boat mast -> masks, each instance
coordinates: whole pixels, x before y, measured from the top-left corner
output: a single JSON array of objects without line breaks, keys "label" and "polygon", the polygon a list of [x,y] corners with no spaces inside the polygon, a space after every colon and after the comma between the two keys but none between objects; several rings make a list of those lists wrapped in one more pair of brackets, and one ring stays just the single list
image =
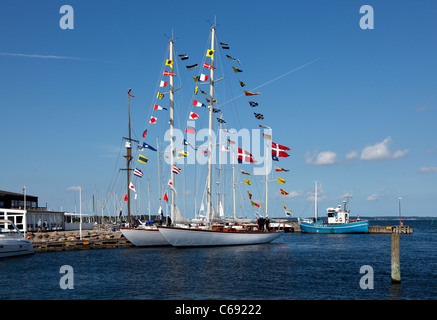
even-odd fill
[{"label": "boat mast", "polygon": [[317,188],[317,181],[315,181],[315,219],[317,222],[318,214],[318,204],[317,197],[318,199]]},{"label": "boat mast", "polygon": [[233,208],[234,220],[237,220],[236,207],[236,167],[235,162],[236,154],[235,149],[236,149],[235,145],[232,145],[232,160],[233,178]]},{"label": "boat mast", "polygon": [[[175,156],[174,151],[175,153],[174,138],[175,140],[174,133],[174,89],[173,66],[173,62],[170,65],[170,123],[170,136],[171,134],[170,148],[171,152],[170,153],[170,178],[173,185],[171,188],[171,203],[170,214],[173,224],[175,221],[175,174],[173,169],[175,162]],[[173,37],[171,37],[169,41],[169,60],[173,61]]]},{"label": "boat mast", "polygon": [[126,156],[124,156],[126,159],[126,169],[120,169],[122,170],[126,170],[127,178],[127,201],[128,217],[128,221],[129,225],[131,223],[130,210],[130,187],[129,189],[130,183],[130,171],[133,169],[130,169],[130,163],[132,159],[132,150],[131,145],[132,141],[138,142],[140,142],[131,138],[131,128],[130,107],[130,96],[128,92],[128,127],[129,131],[128,138],[125,137],[126,141],[126,146],[127,152]]},{"label": "boat mast", "polygon": [[[221,206],[222,206],[221,201],[221,158],[220,160],[221,154],[221,149],[222,147],[221,138],[222,122],[220,122],[219,125],[218,136],[219,134],[219,162],[218,171],[217,190],[217,207],[220,214]],[[222,119],[222,113],[220,113],[220,119]]]},{"label": "boat mast", "polygon": [[157,154],[158,172],[158,184],[159,200],[159,204],[160,208],[162,204],[161,197],[161,177],[162,179],[161,168],[162,164],[161,161],[162,157],[160,155],[160,150],[158,140],[158,136],[156,139],[157,150]]},{"label": "boat mast", "polygon": [[270,217],[269,216],[268,211],[268,185],[269,181],[268,177],[269,169],[269,160],[268,162],[269,156],[269,150],[268,145],[272,142],[268,142],[271,140],[267,140],[267,144],[266,159],[266,218]]},{"label": "boat mast", "polygon": [[[207,220],[211,222],[211,216],[213,212],[212,203],[212,162],[213,144],[212,139],[213,117],[213,108],[214,86],[214,54],[210,54],[211,59],[210,64],[211,65],[210,74],[210,91],[209,114],[209,122],[208,155],[208,181],[207,200],[208,210],[207,208],[208,215]],[[211,28],[211,49],[214,53],[215,33],[215,23]]]}]

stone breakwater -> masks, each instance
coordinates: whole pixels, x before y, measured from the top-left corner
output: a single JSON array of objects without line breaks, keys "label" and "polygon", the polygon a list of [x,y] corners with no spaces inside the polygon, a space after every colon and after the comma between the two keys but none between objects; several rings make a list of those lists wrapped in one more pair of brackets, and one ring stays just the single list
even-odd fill
[{"label": "stone breakwater", "polygon": [[25,236],[32,242],[36,252],[50,252],[76,250],[87,249],[103,249],[112,248],[133,247],[133,244],[128,241],[122,234],[120,231],[96,230],[86,230],[82,231],[82,239],[80,236],[80,232],[75,230],[76,231],[63,231],[41,232],[29,233]]}]

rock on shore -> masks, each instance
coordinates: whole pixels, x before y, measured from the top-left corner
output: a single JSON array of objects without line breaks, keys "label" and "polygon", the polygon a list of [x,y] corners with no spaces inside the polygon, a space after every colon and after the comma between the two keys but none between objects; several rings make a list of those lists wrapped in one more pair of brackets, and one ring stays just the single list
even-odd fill
[{"label": "rock on shore", "polygon": [[98,230],[82,230],[82,239],[80,239],[80,230],[75,230],[73,231],[59,231],[39,232],[27,233],[25,237],[33,242],[60,242],[84,240],[93,240],[116,239],[120,239],[124,238],[120,231]]}]

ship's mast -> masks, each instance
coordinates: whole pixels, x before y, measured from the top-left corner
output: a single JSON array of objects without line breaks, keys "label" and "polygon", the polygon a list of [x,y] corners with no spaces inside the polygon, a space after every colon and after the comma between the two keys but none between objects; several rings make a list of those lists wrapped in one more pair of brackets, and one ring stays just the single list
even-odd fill
[{"label": "ship's mast", "polygon": [[233,160],[233,209],[234,219],[237,220],[236,207],[236,173],[235,156],[235,146],[233,146],[233,150],[232,154]]},{"label": "ship's mast", "polygon": [[173,224],[175,221],[175,174],[173,170],[175,163],[174,129],[174,93],[173,60],[173,38],[170,38],[169,45],[169,58],[172,62],[170,65],[170,108],[170,133],[171,137],[170,146],[170,178],[173,185],[171,188],[171,203],[170,214]]},{"label": "ship's mast", "polygon": [[266,159],[266,218],[270,217],[269,216],[268,211],[268,193],[269,175],[269,164],[268,160],[271,153],[269,155],[269,150],[268,145],[271,144],[270,140],[267,140],[267,144]]},{"label": "ship's mast", "polygon": [[[214,54],[209,54],[211,58],[210,65],[211,65],[210,74],[210,91],[209,114],[209,127],[208,150],[208,187],[207,194],[208,218],[207,216],[208,221],[211,221],[211,216],[213,212],[212,203],[212,167],[213,145],[212,137],[213,121],[213,108],[214,86]],[[212,53],[214,52],[215,36],[215,24],[211,28],[211,49],[210,49]]]},{"label": "ship's mast", "polygon": [[318,199],[317,188],[317,181],[315,181],[315,219],[317,222],[318,214],[318,201],[317,197]]},{"label": "ship's mast", "polygon": [[122,170],[126,170],[127,180],[127,199],[128,221],[129,225],[131,223],[130,210],[130,171],[133,169],[130,169],[130,163],[132,159],[132,148],[131,144],[133,140],[134,141],[138,143],[138,141],[131,138],[131,127],[130,106],[130,96],[128,92],[128,130],[129,130],[128,134],[128,138],[125,137],[126,141],[126,148],[127,152],[126,156],[124,156],[126,159],[126,169],[122,169]]}]

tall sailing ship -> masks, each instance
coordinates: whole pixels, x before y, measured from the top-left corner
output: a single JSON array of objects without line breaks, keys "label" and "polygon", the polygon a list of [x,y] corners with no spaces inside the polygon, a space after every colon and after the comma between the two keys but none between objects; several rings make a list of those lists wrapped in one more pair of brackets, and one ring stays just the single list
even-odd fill
[{"label": "tall sailing ship", "polygon": [[[205,60],[201,65],[202,73],[194,77],[195,83],[192,105],[196,112],[189,112],[187,124],[184,132],[187,136],[182,139],[182,148],[178,148],[177,144],[181,138],[180,131],[175,132],[175,124],[178,123],[176,115],[180,114],[175,106],[175,92],[180,90],[175,88],[175,78],[178,71],[175,58],[179,57],[183,61],[188,60],[188,55],[175,53],[173,37],[169,41],[169,52],[162,75],[166,78],[160,81],[159,88],[168,88],[169,92],[161,93],[158,88],[157,102],[152,109],[156,112],[168,111],[159,101],[166,95],[170,97],[169,110],[169,127],[170,143],[169,150],[158,152],[158,158],[164,156],[169,165],[169,177],[166,191],[162,199],[169,210],[169,219],[157,221],[152,225],[146,226],[120,228],[125,237],[137,246],[173,245],[178,247],[243,245],[268,243],[280,237],[284,232],[279,230],[274,231],[257,223],[256,218],[241,218],[242,214],[237,214],[237,198],[236,191],[238,183],[236,177],[237,163],[251,164],[256,162],[251,153],[238,147],[237,143],[228,137],[225,142],[215,142],[214,115],[218,115],[218,134],[225,132],[232,134],[229,130],[223,128],[226,122],[217,102],[215,92],[215,84],[224,78],[215,79],[218,66],[215,62],[218,58],[221,50],[229,50],[229,45],[216,41],[216,25],[211,25],[210,46],[206,51]],[[204,197],[202,198],[199,212],[197,212],[197,194],[188,192],[176,181],[176,177],[183,169],[205,167],[200,164],[185,164],[188,154],[193,150],[207,157],[207,172],[204,193],[206,197],[206,214],[201,214],[204,207]],[[269,159],[289,156],[286,152],[289,148],[271,142],[271,128],[259,124],[259,128],[264,128],[265,182],[265,219],[255,211],[256,216],[263,220],[269,219],[268,204],[269,194],[268,187],[271,182],[270,177],[272,163]],[[222,169],[220,161],[217,168],[213,167],[217,149],[231,155],[232,175],[232,196],[225,198],[220,181]],[[194,126],[202,111],[208,114],[207,145],[196,146],[197,139],[192,139],[196,130]],[[176,203],[178,195],[176,189],[184,191],[185,196],[190,196],[190,204],[194,205],[195,219],[188,219],[180,211]],[[144,132],[143,138],[149,134],[147,130],[151,127],[154,129],[161,114],[152,114],[147,128]],[[131,187],[129,161],[133,158],[127,148],[127,167],[128,201]],[[263,209],[252,197],[251,193],[247,191],[252,208]],[[209,104],[202,103],[196,94],[203,95]],[[254,113],[256,120],[263,120],[263,114]],[[189,70],[197,69],[199,64],[185,66]],[[147,163],[147,158],[140,154],[138,161]],[[167,181],[159,176],[159,191],[161,194],[161,182]],[[260,95],[245,90],[245,96]],[[219,171],[216,184],[214,175],[215,168]],[[226,54],[227,60],[241,62]],[[234,73],[243,72],[238,68],[232,66]],[[209,86],[209,93],[202,90],[202,86]],[[257,103],[249,100],[250,107],[256,107]],[[217,193],[217,204],[213,199],[214,191]],[[227,214],[231,206],[233,206],[233,215]],[[246,186],[251,184],[250,180],[244,179]],[[130,135],[126,142],[132,142]],[[239,81],[241,88],[246,85]],[[276,170],[276,166],[274,171],[288,171],[283,169]],[[286,182],[278,177],[280,183]],[[251,175],[242,170],[242,174]],[[233,202],[227,201],[231,197]]]},{"label": "tall sailing ship", "polygon": [[[208,147],[207,151],[208,157],[208,164],[207,187],[206,191],[207,199],[207,206],[206,221],[205,225],[193,227],[189,225],[181,226],[158,226],[158,230],[167,241],[175,247],[209,246],[242,245],[268,243],[276,239],[282,235],[283,231],[260,230],[257,224],[243,223],[239,223],[236,213],[235,194],[236,183],[235,178],[235,155],[233,158],[233,194],[234,216],[233,222],[227,221],[219,216],[222,211],[221,200],[218,201],[218,217],[213,206],[213,202],[212,198],[213,192],[213,156],[216,146],[213,142],[213,120],[215,111],[214,104],[215,100],[214,91],[214,86],[217,81],[214,73],[216,69],[215,64],[215,53],[219,51],[215,47],[216,41],[215,30],[216,32],[215,24],[211,28],[211,47],[207,51],[206,56],[210,58],[209,63],[205,62],[202,67],[209,69],[209,76],[202,73],[197,79],[201,81],[209,80],[209,101],[208,142]],[[252,158],[250,153],[238,148],[239,154],[239,160],[244,161],[247,157],[250,162],[255,162]],[[217,119],[220,124],[227,122],[221,117]],[[266,171],[266,184],[268,185],[268,177],[267,164]],[[269,152],[270,148],[267,148],[266,159],[270,157]],[[224,48],[228,48],[227,44],[219,43]],[[268,187],[266,190],[266,202],[268,198]],[[241,70],[233,67],[235,73]],[[253,93],[245,91],[247,96]],[[198,105],[197,99],[192,105]],[[172,188],[172,199],[174,193]],[[224,145],[220,145],[220,149]]]}]

